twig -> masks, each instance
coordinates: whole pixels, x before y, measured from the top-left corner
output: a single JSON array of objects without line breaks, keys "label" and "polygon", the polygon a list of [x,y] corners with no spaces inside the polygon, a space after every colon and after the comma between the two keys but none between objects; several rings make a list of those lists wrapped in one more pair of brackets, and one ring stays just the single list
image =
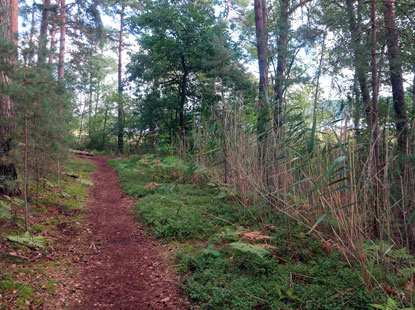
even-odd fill
[{"label": "twig", "polygon": [[263,299],[253,295],[246,292],[245,294],[248,296],[249,296],[260,301],[261,301],[266,304],[270,304],[265,300]]},{"label": "twig", "polygon": [[28,261],[28,258],[21,256],[17,255],[13,255],[9,253],[2,251],[0,251],[0,255],[7,256],[14,258],[17,258],[22,259]]},{"label": "twig", "polygon": [[207,211],[205,211],[204,214],[220,220],[233,226],[237,226],[237,225],[226,220],[216,216],[212,214]]}]

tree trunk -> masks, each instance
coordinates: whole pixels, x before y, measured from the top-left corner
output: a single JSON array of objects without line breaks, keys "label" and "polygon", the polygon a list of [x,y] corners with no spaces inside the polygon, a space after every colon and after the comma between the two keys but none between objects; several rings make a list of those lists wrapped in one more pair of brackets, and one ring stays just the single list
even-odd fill
[{"label": "tree trunk", "polygon": [[182,80],[179,87],[179,94],[180,98],[179,107],[179,124],[181,139],[182,145],[185,149],[186,143],[186,138],[185,140],[186,131],[186,127],[184,114],[186,101],[187,86],[188,80],[187,82],[188,74],[187,68],[184,56],[181,56],[181,60],[183,72]]},{"label": "tree trunk", "polygon": [[89,95],[88,104],[88,135],[90,139],[91,139],[93,131],[92,124],[92,98],[93,94],[92,83],[92,73],[90,73],[89,88],[89,92],[88,97]]},{"label": "tree trunk", "polygon": [[64,80],[64,71],[65,55],[66,33],[66,7],[65,0],[60,0],[60,42],[59,55],[58,76],[59,80],[62,81]]},{"label": "tree trunk", "polygon": [[118,57],[119,58],[118,65],[118,92],[119,96],[118,109],[118,153],[121,154],[123,153],[124,141],[124,117],[123,104],[122,95],[123,91],[122,78],[122,59],[123,37],[124,21],[125,5],[122,3],[122,7],[120,23],[119,44]]},{"label": "tree trunk", "polygon": [[407,138],[408,134],[407,123],[407,115],[404,89],[403,85],[402,68],[398,39],[398,32],[395,17],[394,1],[390,0],[383,0],[383,7],[384,17],[386,32],[386,41],[388,49],[388,55],[390,70],[390,78],[392,86],[393,102],[395,113],[395,121],[396,125],[398,146],[401,154],[407,154]]},{"label": "tree trunk", "polygon": [[24,156],[23,187],[24,196],[25,214],[25,229],[27,233],[29,230],[29,217],[28,196],[28,121],[27,110],[27,106],[25,103],[24,112],[24,135],[25,139],[24,148]]},{"label": "tree trunk", "polygon": [[[269,65],[268,56],[268,48],[267,11],[266,0],[254,0],[255,4],[255,18],[256,30],[257,52],[258,56],[259,78],[259,111],[263,110],[267,106],[268,84],[268,71]],[[260,125],[262,129],[264,124]]]},{"label": "tree trunk", "polygon": [[101,148],[103,151],[105,147],[106,135],[106,130],[108,114],[108,104],[106,101],[105,105],[104,122],[102,135]]},{"label": "tree trunk", "polygon": [[[0,192],[9,195],[19,194],[19,188],[17,182],[17,174],[15,165],[11,155],[13,151],[13,142],[15,122],[15,107],[16,103],[6,94],[0,94]],[[0,0],[0,23],[2,40],[13,42],[16,48],[18,43],[17,37],[18,35],[18,0]],[[17,49],[1,57],[1,62],[14,67],[17,63]],[[12,82],[7,71],[0,70],[0,84],[11,84]]]},{"label": "tree trunk", "polygon": [[254,0],[255,10],[256,39],[257,43],[258,65],[259,71],[258,110],[259,116],[257,125],[258,135],[258,140],[259,162],[260,166],[263,166],[263,162],[266,151],[265,149],[266,133],[266,124],[268,117],[266,111],[268,104],[268,96],[269,92],[268,85],[269,56],[268,45],[268,33],[267,26],[268,28],[267,5],[266,0]]},{"label": "tree trunk", "polygon": [[288,50],[288,36],[290,27],[289,20],[289,0],[280,0],[279,27],[278,43],[277,52],[277,68],[275,86],[275,90],[276,110],[274,113],[275,122],[277,127],[280,127],[282,123],[283,99],[284,86],[285,82],[285,77],[284,75],[286,66]]},{"label": "tree trunk", "polygon": [[358,84],[358,74],[356,68],[355,69],[353,85],[353,90],[352,103],[351,105],[353,113],[354,130],[355,134],[356,142],[359,146],[361,143],[361,134],[360,127],[361,117],[360,108],[361,104],[360,97],[361,93]]},{"label": "tree trunk", "polygon": [[378,112],[378,84],[377,71],[376,48],[376,8],[376,0],[371,0],[371,35],[372,33],[371,41],[372,45],[371,50],[372,84],[372,107],[371,111],[372,145],[374,162],[373,160],[374,195],[375,199],[374,204],[374,217],[373,222],[374,238],[381,238],[380,224],[381,208],[380,194],[381,196],[380,171],[379,144]]},{"label": "tree trunk", "polygon": [[153,118],[150,119],[149,132],[149,150],[152,151],[154,150],[155,144],[155,132],[156,126]]},{"label": "tree trunk", "polygon": [[39,40],[38,61],[39,64],[44,64],[46,60],[47,52],[47,44],[48,38],[47,40],[48,32],[49,16],[50,4],[50,0],[43,0],[42,14],[40,32]]},{"label": "tree trunk", "polygon": [[413,145],[415,145],[415,123],[415,59],[414,61],[414,66],[413,71],[414,71],[413,75],[412,88],[412,121],[411,119],[412,138],[410,143]]},{"label": "tree trunk", "polygon": [[[356,21],[356,15],[354,9],[355,0],[346,0],[347,9],[347,13],[349,22],[349,28],[351,36],[352,41],[353,59],[353,63],[358,81],[362,98],[363,106],[368,124],[370,124],[371,115],[370,114],[370,99],[371,101],[370,94],[366,74],[367,68],[364,50],[367,47],[363,47],[360,40],[361,32],[360,18]],[[361,6],[358,4],[357,13],[358,17],[360,14]]]},{"label": "tree trunk", "polygon": [[[155,112],[154,114],[154,109],[151,109],[150,113],[149,130],[149,150],[153,151],[155,146],[156,125],[155,118],[156,120]],[[153,82],[152,91],[152,96],[154,96],[154,102],[156,102],[160,99],[159,82],[156,78]]]},{"label": "tree trunk", "polygon": [[54,15],[51,33],[50,53],[49,58],[49,63],[52,64],[54,63],[55,57],[56,41],[56,37],[58,22],[58,13],[60,2],[60,0],[56,0],[57,6],[57,7],[56,11]]},{"label": "tree trunk", "polygon": [[82,135],[84,124],[85,113],[87,102],[86,98],[85,97],[83,108],[81,114],[80,127],[78,140],[78,144],[81,145],[82,139]]},{"label": "tree trunk", "polygon": [[[268,105],[269,85],[269,81],[268,77],[269,73],[269,61],[268,38],[268,16],[266,0],[254,0],[257,49],[258,58],[259,78],[258,101],[258,111],[259,115],[257,123],[258,156],[258,165],[261,172],[263,181],[266,186],[269,193],[273,192],[273,180],[269,177],[273,175],[272,169],[266,169],[267,163],[273,162],[271,152],[267,152],[268,137],[266,127],[269,117]],[[273,198],[269,197],[272,205]]]}]

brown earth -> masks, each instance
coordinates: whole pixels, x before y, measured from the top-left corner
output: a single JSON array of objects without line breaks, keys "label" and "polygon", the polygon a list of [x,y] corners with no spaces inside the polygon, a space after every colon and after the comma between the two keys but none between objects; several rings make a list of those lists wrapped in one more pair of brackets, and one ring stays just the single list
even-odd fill
[{"label": "brown earth", "polygon": [[94,187],[89,196],[87,222],[89,226],[87,239],[90,254],[85,257],[84,267],[80,267],[81,279],[79,286],[80,294],[78,309],[132,309],[136,310],[145,309],[186,309],[190,308],[178,288],[178,278],[165,262],[168,250],[148,235],[146,230],[138,224],[130,210],[135,200],[123,194],[121,190],[118,178],[113,168],[107,165],[107,156],[96,156],[91,160],[96,166],[96,170],[92,176]]}]

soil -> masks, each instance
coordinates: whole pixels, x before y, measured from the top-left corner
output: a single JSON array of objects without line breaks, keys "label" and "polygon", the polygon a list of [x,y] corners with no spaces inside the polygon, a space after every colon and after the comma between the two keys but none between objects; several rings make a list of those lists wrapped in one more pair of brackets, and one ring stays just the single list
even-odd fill
[{"label": "soil", "polygon": [[148,231],[139,224],[130,211],[135,200],[122,193],[117,175],[113,168],[107,165],[108,156],[96,156],[91,160],[96,166],[96,170],[92,176],[94,186],[89,196],[87,222],[89,226],[89,233],[86,241],[90,246],[84,263],[80,270],[82,276],[80,287],[80,305],[76,305],[76,309],[132,309],[136,310],[145,309],[190,309],[189,305],[178,288],[178,278],[165,262],[169,247],[160,245],[155,239],[148,235]]}]

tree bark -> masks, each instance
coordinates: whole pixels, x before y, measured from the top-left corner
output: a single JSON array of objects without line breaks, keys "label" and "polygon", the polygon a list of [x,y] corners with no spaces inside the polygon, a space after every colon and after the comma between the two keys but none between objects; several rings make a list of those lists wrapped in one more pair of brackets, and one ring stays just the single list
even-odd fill
[{"label": "tree bark", "polygon": [[268,22],[266,0],[254,0],[255,10],[256,39],[257,43],[258,64],[259,70],[259,107],[261,110],[267,106],[268,84],[268,71],[269,65],[268,56]]},{"label": "tree bark", "polygon": [[56,0],[57,6],[56,12],[55,13],[53,17],[53,21],[51,33],[50,53],[49,58],[49,64],[53,64],[55,59],[56,40],[56,36],[58,23],[58,13],[60,2],[60,0]]},{"label": "tree bark", "polygon": [[275,86],[275,90],[276,110],[274,116],[276,122],[276,126],[280,127],[282,123],[283,99],[284,86],[285,82],[285,75],[284,75],[286,66],[288,50],[288,36],[290,27],[289,20],[289,0],[280,0],[279,27],[278,43],[277,52],[277,68]]},{"label": "tree bark", "polygon": [[119,96],[118,101],[118,153],[121,154],[123,153],[124,141],[124,117],[123,104],[122,95],[123,91],[122,78],[122,56],[123,40],[124,20],[125,6],[126,5],[122,4],[121,16],[120,21],[119,45],[118,56],[118,92]]},{"label": "tree bark", "polygon": [[153,118],[150,119],[149,130],[149,150],[152,151],[154,150],[155,144],[155,132],[156,126],[155,122]]},{"label": "tree bark", "polygon": [[376,33],[377,29],[376,24],[376,0],[371,0],[371,58],[372,80],[372,107],[371,111],[372,143],[374,163],[373,171],[374,185],[374,195],[375,199],[374,204],[374,217],[373,222],[374,238],[381,238],[380,224],[381,208],[380,194],[381,196],[380,171],[379,144],[378,112],[378,80],[377,76],[376,43],[377,42]]},{"label": "tree bark", "polygon": [[184,56],[181,56],[181,60],[183,72],[182,81],[180,82],[179,91],[180,100],[179,105],[179,125],[181,137],[182,146],[185,148],[186,144],[186,138],[185,140],[186,132],[186,127],[184,114],[186,101],[188,77],[188,72]]},{"label": "tree bark", "polygon": [[401,154],[405,155],[408,151],[407,143],[408,141],[407,115],[404,89],[403,84],[402,67],[398,39],[398,32],[396,23],[394,3],[392,0],[383,0],[383,6],[384,20],[386,28],[386,41],[388,49],[388,55],[390,70],[390,78],[392,87],[393,103],[395,114],[395,121],[396,125],[398,146]]},{"label": "tree bark", "polygon": [[65,55],[66,33],[66,5],[65,0],[60,0],[60,42],[59,55],[58,76],[59,80],[62,81],[64,80],[64,71]]},{"label": "tree bark", "polygon": [[38,63],[40,64],[44,64],[46,60],[47,52],[48,30],[49,20],[50,0],[43,0],[41,23],[39,41],[38,59]]},{"label": "tree bark", "polygon": [[82,139],[82,135],[84,124],[85,113],[87,102],[86,98],[85,97],[82,112],[81,111],[80,127],[78,140],[78,144],[81,145]]},{"label": "tree bark", "polygon": [[[154,111],[154,109],[151,109],[150,113],[149,128],[149,150],[153,151],[155,146],[156,126],[156,117]],[[152,92],[152,96],[154,96],[154,102],[158,101],[160,98],[159,83],[158,79],[153,80]]]},{"label": "tree bark", "polygon": [[258,104],[258,111],[259,115],[257,127],[258,133],[258,137],[259,157],[260,163],[263,161],[265,152],[265,146],[263,142],[266,140],[266,121],[268,117],[264,110],[268,105],[267,101],[269,92],[268,85],[269,58],[268,43],[268,32],[267,28],[268,26],[267,5],[266,0],[254,0],[255,12],[256,37],[259,74]]},{"label": "tree bark", "polygon": [[[367,63],[364,55],[364,51],[365,47],[362,46],[360,38],[361,34],[361,30],[360,19],[356,21],[356,15],[354,9],[354,5],[356,2],[356,0],[346,0],[347,9],[347,13],[349,22],[349,28],[352,42],[351,42],[353,53],[353,63],[358,81],[364,110],[368,124],[370,124],[371,115],[370,114],[371,99],[368,85],[366,73],[367,69]],[[358,10],[357,15],[360,15],[359,11],[361,8],[359,3],[357,10]]]},{"label": "tree bark", "polygon": [[[0,192],[9,195],[19,194],[19,190],[17,182],[17,174],[14,161],[11,156],[13,149],[13,142],[15,122],[15,107],[16,103],[11,97],[6,94],[0,94]],[[0,0],[0,34],[3,40],[13,42],[15,49],[1,58],[0,62],[10,66],[12,68],[17,65],[18,26],[18,0]],[[10,85],[12,81],[6,68],[0,71],[0,84]]]},{"label": "tree bark", "polygon": [[106,134],[106,130],[108,115],[108,104],[106,101],[105,105],[104,122],[102,134],[101,146],[101,150],[104,150],[105,148]]}]

